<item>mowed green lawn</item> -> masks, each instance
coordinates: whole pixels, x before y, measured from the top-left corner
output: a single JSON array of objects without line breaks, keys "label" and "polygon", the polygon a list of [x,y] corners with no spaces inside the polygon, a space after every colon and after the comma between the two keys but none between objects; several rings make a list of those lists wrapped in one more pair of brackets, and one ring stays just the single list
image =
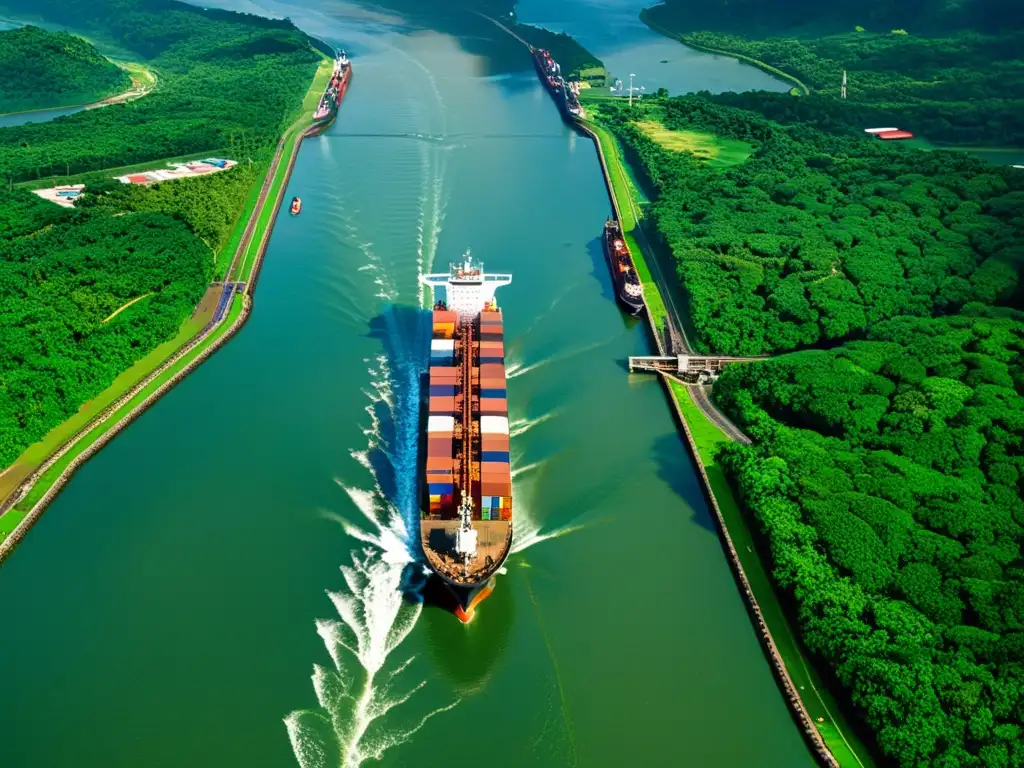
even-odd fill
[{"label": "mowed green lawn", "polygon": [[741,163],[747,159],[753,150],[753,145],[743,141],[719,137],[713,134],[695,131],[670,130],[656,120],[634,121],[634,123],[645,135],[667,150],[688,152],[708,162],[711,167],[724,168]]}]

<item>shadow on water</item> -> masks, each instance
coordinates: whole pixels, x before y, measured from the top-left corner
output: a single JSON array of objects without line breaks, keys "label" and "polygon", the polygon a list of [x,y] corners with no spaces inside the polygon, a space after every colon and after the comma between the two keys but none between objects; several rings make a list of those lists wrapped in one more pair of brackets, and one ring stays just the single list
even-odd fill
[{"label": "shadow on water", "polygon": [[452,683],[462,696],[480,690],[500,656],[508,647],[515,618],[514,591],[508,583],[508,576],[498,575],[494,592],[477,607],[474,619],[467,625],[460,622],[451,615],[454,600],[437,578],[430,580],[425,590],[427,606],[434,605],[437,609],[424,611],[421,620],[425,628],[430,655],[435,667]]},{"label": "shadow on water", "polygon": [[592,274],[600,285],[602,297],[615,304],[614,288],[604,253],[601,237],[597,237],[587,243],[587,252],[590,257],[592,268]]},{"label": "shadow on water", "polygon": [[[667,433],[655,439],[652,446],[652,454],[656,463],[658,476],[692,509],[692,519],[695,524],[716,534],[717,530],[710,514],[698,476],[693,465],[693,460],[683,439],[676,433]],[[701,500],[695,503],[696,498]]]}]

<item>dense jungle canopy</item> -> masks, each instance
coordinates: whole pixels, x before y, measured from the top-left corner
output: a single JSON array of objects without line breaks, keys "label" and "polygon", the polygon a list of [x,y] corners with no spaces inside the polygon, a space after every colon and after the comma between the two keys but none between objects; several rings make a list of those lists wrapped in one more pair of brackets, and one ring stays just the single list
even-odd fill
[{"label": "dense jungle canopy", "polygon": [[0,113],[16,112],[91,103],[129,88],[132,80],[125,72],[101,55],[92,44],[81,38],[67,33],[51,33],[34,26],[27,26],[16,29],[0,31]]},{"label": "dense jungle canopy", "polygon": [[[52,19],[128,50],[160,74],[158,89],[136,101],[80,113],[47,123],[0,128],[0,175],[15,182],[56,173],[94,171],[147,161],[160,168],[169,157],[195,153],[223,154],[241,163],[223,173],[141,187],[111,181],[114,171],[89,174],[86,194],[75,210],[63,209],[18,186],[0,193],[0,468],[8,465],[27,447],[112,383],[118,374],[177,333],[196,306],[215,271],[217,252],[223,249],[253,187],[258,184],[284,127],[295,119],[320,59],[307,37],[288,22],[197,8],[168,0],[101,0],[69,6],[59,0],[2,0],[0,8]],[[108,316],[132,299],[151,294],[105,323]]]}]

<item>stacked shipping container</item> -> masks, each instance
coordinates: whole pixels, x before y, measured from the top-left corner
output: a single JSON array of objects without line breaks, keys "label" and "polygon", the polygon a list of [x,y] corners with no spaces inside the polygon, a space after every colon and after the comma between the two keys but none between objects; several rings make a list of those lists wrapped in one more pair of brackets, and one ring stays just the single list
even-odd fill
[{"label": "stacked shipping container", "polygon": [[455,511],[455,448],[454,444],[456,397],[462,394],[460,390],[459,372],[454,363],[455,349],[454,337],[457,317],[455,312],[436,310],[433,314],[433,327],[429,376],[429,410],[427,432],[426,480],[428,488],[430,514],[448,516]]},{"label": "stacked shipping container", "polygon": [[478,407],[481,440],[480,449],[480,500],[481,520],[511,520],[511,476],[506,374],[504,364],[502,313],[495,311],[482,311],[480,321],[477,382],[473,382],[479,394]]}]

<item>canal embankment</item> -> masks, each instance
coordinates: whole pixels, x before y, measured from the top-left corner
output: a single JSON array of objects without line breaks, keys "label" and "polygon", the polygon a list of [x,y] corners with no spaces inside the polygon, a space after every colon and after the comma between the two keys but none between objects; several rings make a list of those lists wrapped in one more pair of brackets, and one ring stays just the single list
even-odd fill
[{"label": "canal embankment", "polygon": [[640,19],[653,31],[693,49],[717,55],[726,56],[751,65],[767,73],[790,82],[805,95],[809,95],[811,90],[808,86],[796,77],[764,62],[739,53],[703,46],[689,39],[684,35],[671,31],[652,18],[651,8],[641,10]]},{"label": "canal embankment", "polygon": [[67,423],[58,426],[40,442],[55,447],[44,452],[39,444],[32,446],[0,476],[6,495],[0,503],[0,565],[6,559],[74,473],[88,459],[230,339],[251,315],[253,288],[261,266],[268,241],[303,139],[320,131],[323,123],[310,120],[330,75],[333,62],[322,63],[303,102],[299,115],[279,142],[258,193],[239,218],[235,228],[241,233],[228,244],[237,244],[227,271],[230,284],[241,284],[241,290],[233,294],[225,312],[206,323],[206,316],[190,318],[171,342],[163,344],[128,372],[136,374],[134,380],[120,379],[83,408],[93,418],[72,417],[79,427],[69,435]]},{"label": "canal embankment", "polygon": [[[723,416],[700,387],[691,386],[664,374],[659,375],[699,476],[703,492],[715,522],[726,556],[760,642],[797,725],[820,764],[836,768],[867,768],[871,763],[867,749],[856,739],[848,722],[816,672],[784,613],[747,522],[724,473],[715,458],[719,447],[743,434],[730,423],[726,432],[715,421]],[[579,126],[594,141],[615,216],[625,230],[642,235],[638,195],[626,168],[620,145],[613,134],[598,123],[589,120]],[[683,327],[676,306],[667,306],[663,297],[671,295],[663,274],[653,274],[649,265],[658,263],[650,247],[642,248],[635,235],[629,242],[638,271],[644,281],[645,315],[660,355],[671,354],[657,321],[671,328],[674,313],[676,326]]]}]

